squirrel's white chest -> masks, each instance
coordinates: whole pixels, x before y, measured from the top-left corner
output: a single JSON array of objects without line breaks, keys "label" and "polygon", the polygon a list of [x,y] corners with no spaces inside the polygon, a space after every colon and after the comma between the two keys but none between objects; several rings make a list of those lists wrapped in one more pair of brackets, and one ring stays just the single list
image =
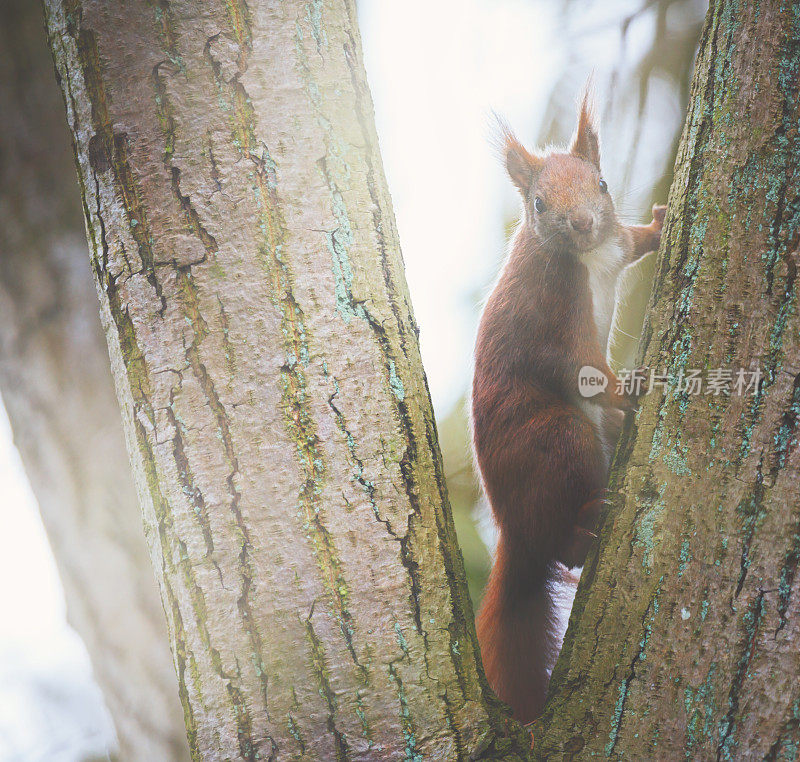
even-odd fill
[{"label": "squirrel's white chest", "polygon": [[607,344],[615,305],[617,280],[624,264],[624,253],[619,243],[615,238],[595,249],[588,252],[581,258],[589,271],[589,283],[592,294],[594,316],[601,348],[605,355],[607,349]]}]

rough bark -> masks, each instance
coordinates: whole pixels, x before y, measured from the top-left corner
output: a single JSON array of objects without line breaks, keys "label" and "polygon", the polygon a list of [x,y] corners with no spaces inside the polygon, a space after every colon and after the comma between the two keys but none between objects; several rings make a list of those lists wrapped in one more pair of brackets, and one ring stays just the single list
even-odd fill
[{"label": "rough bark", "polygon": [[[800,7],[775,0],[753,3],[720,0],[711,3],[695,70],[690,110],[678,156],[650,312],[642,341],[644,364],[673,374],[669,385],[643,398],[640,411],[624,432],[612,474],[612,497],[598,547],[585,568],[562,655],[553,675],[551,699],[536,729],[537,757],[544,759],[796,759],[800,740],[800,576],[800,519],[798,425],[800,414],[800,320],[797,314],[797,271],[800,234],[800,106]],[[698,396],[679,391],[674,378],[687,369],[759,367],[764,377],[753,396]]]},{"label": "rough bark", "polygon": [[353,4],[345,1],[89,2],[46,0],[49,37],[73,135],[91,255],[129,449],[167,617],[191,750],[202,759],[488,759],[526,744],[492,699],[479,672],[471,611],[447,500],[435,431],[391,208],[376,141]]},{"label": "rough bark", "polygon": [[107,349],[98,318],[67,131],[64,126],[62,105],[43,31],[41,6],[22,0],[0,1],[0,387],[22,459],[38,502],[66,596],[68,619],[87,644],[95,673],[116,725],[121,760],[180,760],[188,756],[174,670],[171,663],[162,609],[146,546],[109,367]]}]

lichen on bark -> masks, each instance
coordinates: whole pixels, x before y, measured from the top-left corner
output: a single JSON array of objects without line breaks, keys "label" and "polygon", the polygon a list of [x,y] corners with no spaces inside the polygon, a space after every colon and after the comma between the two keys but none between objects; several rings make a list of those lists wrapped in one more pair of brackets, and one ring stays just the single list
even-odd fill
[{"label": "lichen on bark", "polygon": [[100,327],[81,219],[80,199],[74,179],[69,135],[65,128],[61,96],[53,75],[52,61],[42,29],[42,7],[37,3],[14,0],[0,5],[0,338],[0,387],[17,446],[36,500],[63,587],[68,621],[85,643],[96,679],[114,722],[120,759],[137,762],[159,759],[188,760],[188,750],[160,600],[145,541],[108,362],[107,346]]},{"label": "lichen on bark", "polygon": [[191,748],[196,758],[283,759],[488,759],[524,753],[527,740],[491,695],[480,672],[471,611],[455,536],[391,205],[378,151],[353,5],[348,2],[88,2],[46,0],[47,27],[73,137],[93,264],[127,438],[170,633]]},{"label": "lichen on bark", "polygon": [[[800,502],[797,490],[800,462],[796,434],[800,380],[800,323],[797,316],[798,233],[800,229],[799,106],[800,12],[796,5],[774,2],[749,3],[719,0],[710,4],[694,75],[691,106],[678,155],[667,220],[641,350],[645,365],[670,374],[672,381],[643,398],[640,411],[626,426],[612,471],[611,496],[598,546],[586,565],[560,660],[554,672],[551,697],[536,730],[538,758],[583,759],[595,756],[617,759],[795,759],[800,741],[800,657],[795,646],[800,633],[798,579]],[[677,384],[682,371],[759,368],[764,377],[750,395],[689,394]]]}]

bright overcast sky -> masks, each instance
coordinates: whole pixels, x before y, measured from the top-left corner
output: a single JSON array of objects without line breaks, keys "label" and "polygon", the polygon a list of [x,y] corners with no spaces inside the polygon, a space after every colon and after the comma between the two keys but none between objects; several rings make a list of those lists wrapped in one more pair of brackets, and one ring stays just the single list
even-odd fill
[{"label": "bright overcast sky", "polygon": [[558,55],[543,56],[554,28],[553,5],[523,0],[364,0],[359,3],[359,17],[368,76],[373,94],[381,150],[397,219],[409,286],[421,336],[423,360],[438,415],[444,415],[466,389],[477,314],[474,300],[482,298],[503,253],[503,219],[515,209],[516,199],[489,144],[492,108],[505,116],[530,141],[558,66]]}]

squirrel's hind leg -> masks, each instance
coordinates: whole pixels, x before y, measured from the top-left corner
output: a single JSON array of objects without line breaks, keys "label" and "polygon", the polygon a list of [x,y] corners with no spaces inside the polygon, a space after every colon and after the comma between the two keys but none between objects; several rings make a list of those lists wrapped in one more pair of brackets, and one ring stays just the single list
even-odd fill
[{"label": "squirrel's hind leg", "polygon": [[572,533],[559,556],[560,561],[569,568],[582,566],[590,547],[597,538],[596,531],[601,510],[603,506],[605,489],[601,495],[587,502],[578,509],[577,515],[572,529]]}]

